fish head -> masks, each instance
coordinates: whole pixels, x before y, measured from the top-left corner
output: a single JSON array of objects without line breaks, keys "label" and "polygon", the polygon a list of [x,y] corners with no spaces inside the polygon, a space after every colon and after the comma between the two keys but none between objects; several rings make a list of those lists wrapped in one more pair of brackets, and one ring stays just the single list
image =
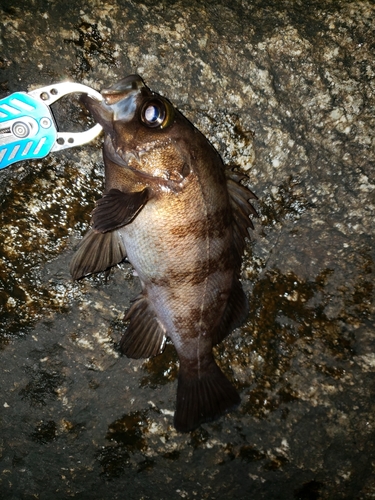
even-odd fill
[{"label": "fish head", "polygon": [[142,176],[155,178],[172,183],[181,183],[190,172],[191,164],[191,140],[196,131],[192,124],[180,113],[173,106],[169,100],[150,90],[144,83],[141,77],[137,75],[129,75],[109,88],[102,91],[103,101],[99,102],[90,98],[86,99],[85,103],[97,121],[103,126],[106,136],[104,146],[104,158],[119,169],[133,170]]}]

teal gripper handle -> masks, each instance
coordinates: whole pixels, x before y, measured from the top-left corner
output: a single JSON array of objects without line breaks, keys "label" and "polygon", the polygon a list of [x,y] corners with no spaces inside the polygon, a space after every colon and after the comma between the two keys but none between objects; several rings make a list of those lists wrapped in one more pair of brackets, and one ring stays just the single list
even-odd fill
[{"label": "teal gripper handle", "polygon": [[11,164],[22,160],[43,158],[49,154],[56,141],[57,133],[57,129],[52,114],[48,105],[28,94],[24,92],[16,92],[0,100],[0,170]]}]

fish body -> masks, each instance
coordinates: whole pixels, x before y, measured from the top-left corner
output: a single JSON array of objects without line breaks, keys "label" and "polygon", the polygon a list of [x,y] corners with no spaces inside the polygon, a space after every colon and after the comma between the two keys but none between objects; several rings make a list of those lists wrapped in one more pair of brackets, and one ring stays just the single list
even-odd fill
[{"label": "fish body", "polygon": [[211,349],[244,321],[248,311],[248,303],[239,280],[241,260],[248,228],[253,226],[248,216],[257,214],[248,200],[256,197],[239,182],[242,176],[225,170],[222,160],[207,140],[169,101],[148,89],[138,75],[130,75],[102,93],[104,103],[87,97],[84,103],[104,129],[105,193],[93,212],[92,228],[85,237],[71,264],[71,272],[74,279],[111,267],[127,257],[141,280],[142,293],[133,303],[125,317],[129,324],[121,342],[121,351],[131,358],[149,357],[161,353],[168,336],[177,350],[180,364],[174,425],[179,431],[189,431],[206,421],[213,420],[240,403],[239,394],[216,364]]}]

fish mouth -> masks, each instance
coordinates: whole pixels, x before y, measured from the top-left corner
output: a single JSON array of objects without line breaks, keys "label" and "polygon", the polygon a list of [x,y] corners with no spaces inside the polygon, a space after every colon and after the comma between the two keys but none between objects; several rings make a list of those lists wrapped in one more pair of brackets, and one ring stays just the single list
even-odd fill
[{"label": "fish mouth", "polygon": [[126,77],[114,84],[110,87],[101,91],[103,97],[108,105],[112,105],[124,99],[128,95],[132,93],[139,94],[140,89],[147,88],[143,80],[138,74],[133,74]]},{"label": "fish mouth", "polygon": [[[125,168],[135,171],[141,171],[141,165],[139,155],[137,152],[129,151],[124,151],[119,147],[115,147],[112,140],[109,137],[105,142],[105,153],[107,158],[114,163]],[[133,166],[134,162],[139,168]]]},{"label": "fish mouth", "polygon": [[141,149],[137,150],[125,151],[120,147],[115,145],[112,138],[108,137],[106,138],[104,151],[106,156],[110,161],[135,173],[146,181],[157,182],[162,187],[166,187],[174,191],[178,191],[182,188],[181,183],[184,177],[181,177],[181,181],[169,178],[164,171],[159,170],[159,173],[151,174],[143,170],[142,163],[142,156],[151,150],[162,149],[167,145],[171,143],[170,138],[166,141],[155,143],[151,142]]}]

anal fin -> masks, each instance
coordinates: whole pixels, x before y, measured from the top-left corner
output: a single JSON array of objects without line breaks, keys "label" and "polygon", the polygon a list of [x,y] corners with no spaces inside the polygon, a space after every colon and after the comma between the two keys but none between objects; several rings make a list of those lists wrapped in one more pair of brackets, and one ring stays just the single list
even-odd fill
[{"label": "anal fin", "polygon": [[120,350],[127,356],[135,359],[142,358],[147,358],[159,354],[163,351],[166,339],[166,333],[164,328],[158,319],[147,297],[140,295],[132,305],[125,317],[124,321],[130,321],[129,325],[120,342]]},{"label": "anal fin", "polygon": [[121,237],[117,231],[109,233],[98,233],[91,228],[83,238],[70,264],[70,272],[74,280],[79,279],[87,275],[105,270],[121,262],[126,256],[126,250]]}]

